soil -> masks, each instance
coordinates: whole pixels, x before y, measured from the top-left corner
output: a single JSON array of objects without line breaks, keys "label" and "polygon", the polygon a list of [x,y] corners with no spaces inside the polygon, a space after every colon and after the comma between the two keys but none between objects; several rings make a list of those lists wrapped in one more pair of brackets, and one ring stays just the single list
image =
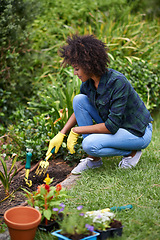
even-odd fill
[{"label": "soil", "polygon": [[75,240],[83,239],[83,238],[93,235],[91,234],[86,234],[88,235],[80,234],[71,235],[69,234],[63,234],[64,236],[70,239]]},{"label": "soil", "polygon": [[[91,235],[91,234],[86,235],[82,234],[77,234],[73,235],[67,234],[62,234],[65,236],[69,238],[69,239],[76,240],[82,239]],[[114,228],[112,229],[116,228],[117,229],[122,227],[122,223],[120,221],[113,219],[111,223],[109,224],[111,228],[109,229]]]},{"label": "soil", "polygon": [[111,228],[118,228],[122,227],[122,223],[120,221],[113,219],[113,221],[109,224]]},{"label": "soil", "polygon": [[[26,205],[26,198],[27,197],[23,196],[24,191],[20,188],[25,188],[30,191],[35,191],[37,188],[37,186],[42,184],[45,182],[43,182],[48,172],[50,178],[53,178],[52,186],[56,186],[57,184],[62,182],[64,180],[69,176],[71,171],[74,167],[73,165],[72,167],[61,159],[54,159],[54,157],[51,159],[50,157],[49,163],[49,167],[46,173],[44,174],[46,175],[42,174],[40,176],[35,174],[38,164],[33,164],[31,167],[28,179],[32,181],[32,186],[30,187],[27,185],[24,179],[25,175],[25,165],[22,166],[19,162],[17,166],[19,170],[15,176],[14,176],[10,186],[10,196],[6,199],[5,200],[6,196],[3,185],[0,185],[0,216],[3,216],[4,212],[8,209],[15,206],[20,205]],[[8,162],[7,164],[8,170],[10,167],[12,162]],[[0,164],[0,170],[2,170],[2,166]]]}]

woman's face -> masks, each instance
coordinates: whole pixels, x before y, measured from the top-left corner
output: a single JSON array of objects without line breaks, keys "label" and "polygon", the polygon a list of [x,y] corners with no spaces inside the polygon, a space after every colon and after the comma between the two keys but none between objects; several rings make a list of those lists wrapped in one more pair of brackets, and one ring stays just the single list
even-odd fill
[{"label": "woman's face", "polygon": [[71,67],[75,68],[74,69],[74,75],[77,75],[79,79],[83,82],[86,82],[90,77],[90,76],[86,74],[82,68],[77,65],[75,65]]}]

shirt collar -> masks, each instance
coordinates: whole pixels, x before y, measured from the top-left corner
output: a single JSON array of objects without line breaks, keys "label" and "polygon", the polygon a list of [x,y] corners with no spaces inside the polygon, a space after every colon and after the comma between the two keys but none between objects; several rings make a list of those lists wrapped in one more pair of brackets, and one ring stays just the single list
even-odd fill
[{"label": "shirt collar", "polygon": [[106,85],[110,77],[112,71],[110,70],[112,69],[108,69],[108,71],[107,71],[101,76],[100,81],[98,87],[98,89],[95,88],[94,83],[92,79],[89,79],[89,85],[92,91],[96,92],[96,90],[98,94],[103,94],[106,90]]},{"label": "shirt collar", "polygon": [[102,94],[105,92],[106,92],[107,87],[106,87],[110,78],[112,73],[112,69],[110,69],[106,70],[106,71],[102,76],[99,83],[97,91],[97,93]]}]

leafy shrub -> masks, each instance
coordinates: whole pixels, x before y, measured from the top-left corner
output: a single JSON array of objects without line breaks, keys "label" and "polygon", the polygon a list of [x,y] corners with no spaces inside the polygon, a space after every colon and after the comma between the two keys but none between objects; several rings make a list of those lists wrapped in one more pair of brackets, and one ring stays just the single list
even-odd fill
[{"label": "leafy shrub", "polygon": [[132,13],[143,12],[145,14],[146,14],[149,19],[153,19],[155,17],[160,17],[160,7],[159,0],[152,0],[152,4],[150,1],[151,0],[138,0],[134,1],[132,0],[128,0],[127,2],[132,5]]},{"label": "leafy shrub", "polygon": [[48,137],[48,133],[50,130],[50,126],[49,128],[46,124],[46,120],[44,115],[38,115],[40,116],[36,116],[31,119],[21,119],[21,121],[17,124],[19,125],[10,125],[8,128],[8,134],[13,140],[17,145],[18,147],[15,146],[17,150],[17,151],[21,157],[21,159],[24,163],[25,160],[26,152],[26,148],[33,149],[33,153],[32,160],[36,161],[40,160],[43,156],[47,149],[47,144],[46,144]]},{"label": "leafy shrub", "polygon": [[63,157],[64,161],[66,161],[71,165],[73,165],[76,161],[76,163],[80,163],[78,162],[83,158],[87,157],[87,153],[85,152],[84,151],[82,147],[82,142],[83,138],[81,135],[78,139],[78,141],[74,148],[75,148],[75,154],[70,154],[67,149],[66,146],[67,145],[63,143],[61,150],[62,155],[63,153]]},{"label": "leafy shrub", "polygon": [[[29,106],[28,109],[36,111],[38,113],[42,113],[48,116],[52,117],[53,122],[57,120],[59,118],[61,118],[61,128],[65,124],[73,112],[73,109],[72,104],[74,96],[78,94],[80,90],[81,81],[76,77],[78,76],[74,76],[73,69],[70,67],[66,69],[61,69],[59,73],[54,77],[52,73],[49,73],[45,75],[46,80],[44,81],[48,81],[41,84],[43,84],[41,90],[38,92],[36,100],[34,97],[31,102],[27,102]],[[63,111],[63,117],[61,116]]]},{"label": "leafy shrub", "polygon": [[[10,141],[10,154],[13,154],[15,151],[20,157],[19,159],[23,162],[25,162],[26,158],[26,154],[27,148],[31,149],[33,150],[32,155],[32,161],[35,162],[39,161],[41,159],[45,158],[45,155],[48,148],[48,146],[50,139],[54,137],[62,128],[62,123],[60,123],[60,120],[53,122],[52,116],[47,118],[45,114],[38,115],[33,117],[34,118],[26,119],[21,119],[17,125],[11,125],[8,127],[8,131],[6,137],[11,140]],[[67,138],[65,138],[63,143],[62,146],[59,151],[55,156],[56,157],[64,156],[63,157],[65,161],[67,161],[72,164],[77,161],[80,160],[85,153],[84,152],[81,145],[82,137],[80,137],[76,146],[75,145],[76,152],[76,156],[74,153],[73,155],[69,153],[67,147],[66,149],[66,144]],[[4,146],[4,152],[7,151],[8,145],[2,145],[2,147]]]},{"label": "leafy shrub", "polygon": [[27,98],[33,94],[32,84],[33,72],[33,67],[28,65],[28,61],[31,61],[31,54],[30,52],[28,34],[26,28],[27,24],[33,19],[33,14],[31,10],[32,8],[34,9],[33,1],[28,1],[20,0],[16,1],[12,0],[2,0],[0,7],[0,44],[1,48],[0,65],[0,76],[1,80],[0,85],[0,109],[2,113],[0,114],[0,118],[3,123],[7,122],[9,117],[16,108],[16,103],[25,103]]},{"label": "leafy shrub", "polygon": [[90,30],[92,34],[94,34],[105,42],[109,48],[109,52],[113,60],[117,58],[117,57],[122,59],[127,58],[131,63],[134,59],[138,60],[142,60],[147,61],[152,64],[153,69],[158,69],[159,55],[159,42],[160,44],[159,31],[160,26],[158,20],[149,21],[144,18],[142,14],[132,15],[126,12],[120,17],[119,17],[118,21],[113,21],[113,19],[107,17],[103,12],[97,16],[99,18],[94,17],[94,21],[97,22],[96,29],[90,26]]},{"label": "leafy shrub", "polygon": [[159,76],[160,72],[158,68],[156,71],[152,69],[152,65],[147,63],[146,61],[138,60],[133,60],[132,64],[131,62],[130,62],[126,59],[121,59],[117,58],[112,64],[112,68],[113,68],[123,73],[131,83],[134,88],[138,93],[144,102],[147,108],[151,110],[155,108],[160,105],[160,100],[159,96],[160,88],[160,81]]}]

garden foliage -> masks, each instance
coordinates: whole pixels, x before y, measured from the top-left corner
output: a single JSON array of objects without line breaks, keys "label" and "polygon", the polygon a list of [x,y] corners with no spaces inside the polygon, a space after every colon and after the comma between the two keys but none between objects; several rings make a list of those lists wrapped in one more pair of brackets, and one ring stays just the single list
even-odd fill
[{"label": "garden foliage", "polygon": [[33,71],[34,66],[33,65],[34,62],[30,46],[29,34],[26,29],[28,24],[32,21],[35,14],[34,1],[15,0],[2,0],[0,3],[0,80],[0,119],[2,123],[7,125],[10,117],[13,121],[12,115],[14,110],[15,112],[17,104],[26,104],[26,97],[31,97],[33,93],[32,81],[32,77],[35,73]]},{"label": "garden foliage", "polygon": [[[93,34],[98,38],[105,42],[109,48],[109,54],[111,61],[110,67],[124,73],[135,89],[140,95],[149,110],[157,109],[160,104],[159,94],[160,90],[159,69],[159,47],[160,39],[159,8],[156,0],[154,0],[152,6],[146,1],[117,0],[111,1],[81,0],[77,2],[69,0],[40,0],[36,8],[30,8],[32,1],[24,0],[19,0],[17,5],[13,0],[2,1],[0,23],[1,35],[3,34],[1,42],[1,60],[0,107],[1,111],[0,116],[1,123],[0,128],[1,132],[5,132],[8,128],[8,134],[18,142],[20,156],[25,156],[25,149],[28,147],[34,149],[33,154],[33,160],[38,160],[46,150],[49,139],[55,135],[63,126],[72,112],[72,102],[73,98],[79,91],[80,81],[75,77],[71,68],[61,69],[61,59],[58,54],[58,49],[64,44],[67,37],[74,33],[85,34]],[[35,20],[31,17],[35,15]]]}]

